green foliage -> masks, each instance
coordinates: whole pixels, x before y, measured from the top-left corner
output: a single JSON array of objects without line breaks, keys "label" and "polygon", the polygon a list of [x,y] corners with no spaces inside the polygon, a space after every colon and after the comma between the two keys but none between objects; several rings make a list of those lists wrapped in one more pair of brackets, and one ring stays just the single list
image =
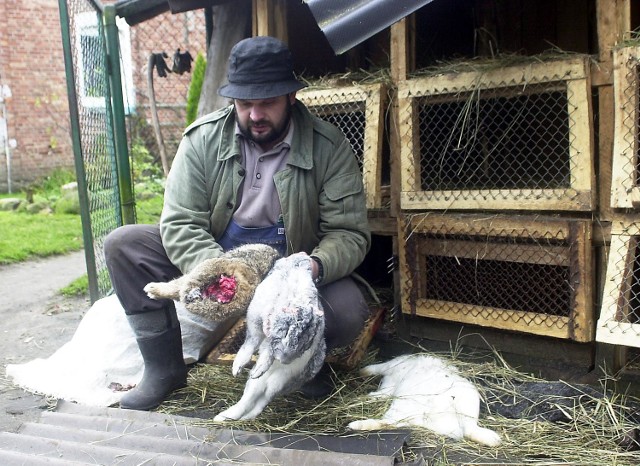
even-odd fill
[{"label": "green foliage", "polygon": [[160,164],[156,163],[154,157],[147,148],[142,140],[134,140],[130,149],[130,156],[132,173],[133,179],[136,184],[152,180],[158,180],[163,178],[164,176],[162,168]]},{"label": "green foliage", "polygon": [[131,154],[133,177],[135,185],[136,211],[137,223],[152,224],[158,223],[163,204],[164,182],[164,174],[160,165],[156,163],[152,154],[141,141],[135,141],[132,145],[130,153]]},{"label": "green foliage", "polygon": [[186,112],[186,126],[190,125],[197,117],[198,106],[205,74],[206,64],[206,59],[200,51],[197,56],[194,63],[191,82],[188,90]]},{"label": "green foliage", "polygon": [[34,257],[44,257],[83,249],[81,221],[79,216],[66,214],[46,215],[32,215],[22,212],[0,212],[0,264],[6,264],[18,262]]}]

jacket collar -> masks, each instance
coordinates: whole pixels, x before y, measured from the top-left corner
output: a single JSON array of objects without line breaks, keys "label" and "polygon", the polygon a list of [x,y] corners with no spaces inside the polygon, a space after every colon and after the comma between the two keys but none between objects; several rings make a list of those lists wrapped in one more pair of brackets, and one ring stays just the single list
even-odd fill
[{"label": "jacket collar", "polygon": [[[294,122],[294,131],[287,163],[305,169],[311,169],[313,165],[313,117],[306,108],[300,101],[296,100],[293,108],[292,115]],[[232,105],[227,108],[228,114],[224,117],[222,133],[224,141],[231,141],[231,144],[219,144],[217,159],[220,161],[241,155],[238,137],[235,133],[236,122],[234,116],[233,107]]]}]

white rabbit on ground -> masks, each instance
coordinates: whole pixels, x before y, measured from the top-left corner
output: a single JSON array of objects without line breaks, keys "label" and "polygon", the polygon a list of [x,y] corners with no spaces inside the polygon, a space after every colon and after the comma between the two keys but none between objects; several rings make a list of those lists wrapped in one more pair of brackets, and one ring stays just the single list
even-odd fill
[{"label": "white rabbit on ground", "polygon": [[383,375],[378,390],[369,394],[374,397],[392,397],[391,405],[381,419],[365,419],[351,422],[348,427],[353,430],[377,430],[385,428],[407,427],[418,426],[457,440],[464,438],[482,444],[494,447],[500,445],[501,439],[496,432],[478,425],[480,402],[479,392],[471,382],[459,375],[457,369],[437,357],[421,354],[417,355],[403,355],[383,363],[366,366],[360,371],[363,376]]},{"label": "white rabbit on ground", "polygon": [[247,332],[245,341],[235,357],[232,370],[233,375],[237,376],[242,368],[248,364],[257,349],[259,355],[256,363],[250,372],[243,395],[238,403],[217,415],[214,420],[219,421],[245,419],[255,419],[276,396],[294,391],[317,374],[324,362],[326,350],[324,335],[325,322],[317,291],[311,275],[311,258],[302,252],[278,260],[268,275],[257,288],[247,311]]}]

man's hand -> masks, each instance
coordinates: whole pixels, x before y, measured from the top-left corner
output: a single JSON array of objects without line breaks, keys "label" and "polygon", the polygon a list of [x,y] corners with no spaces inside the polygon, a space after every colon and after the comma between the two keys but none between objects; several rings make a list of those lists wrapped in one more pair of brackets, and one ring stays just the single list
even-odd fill
[{"label": "man's hand", "polygon": [[319,265],[315,258],[311,258],[311,266],[312,278],[314,281],[318,278],[319,270]]}]

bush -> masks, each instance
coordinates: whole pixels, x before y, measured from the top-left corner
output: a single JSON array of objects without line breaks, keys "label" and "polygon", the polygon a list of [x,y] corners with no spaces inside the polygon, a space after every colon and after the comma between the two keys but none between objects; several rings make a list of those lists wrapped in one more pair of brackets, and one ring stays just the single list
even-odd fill
[{"label": "bush", "polygon": [[133,181],[136,185],[152,181],[157,183],[164,178],[164,173],[160,164],[156,163],[153,156],[141,140],[135,140],[132,144],[130,151],[130,158],[132,166],[133,177]]},{"label": "bush", "polygon": [[194,64],[191,81],[187,96],[186,117],[186,126],[190,125],[197,117],[198,108],[206,66],[206,60],[201,52],[197,54]]}]

